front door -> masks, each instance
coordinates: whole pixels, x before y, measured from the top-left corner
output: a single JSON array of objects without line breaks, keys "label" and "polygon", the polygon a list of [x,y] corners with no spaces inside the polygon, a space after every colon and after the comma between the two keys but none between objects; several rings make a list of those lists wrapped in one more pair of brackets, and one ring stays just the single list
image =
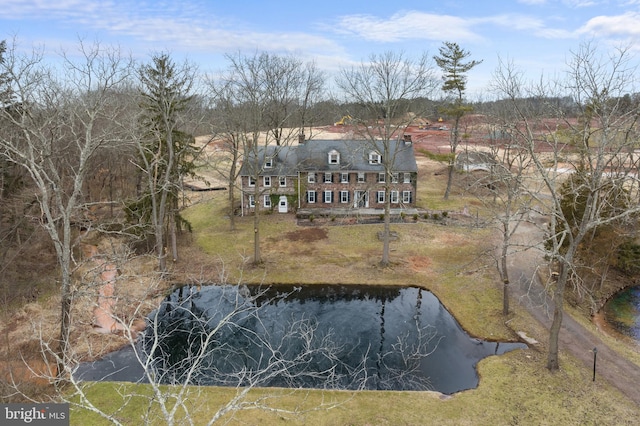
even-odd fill
[{"label": "front door", "polygon": [[288,205],[287,198],[286,196],[280,196],[278,207],[278,212],[281,213],[287,213],[288,209]]},{"label": "front door", "polygon": [[356,190],[355,192],[354,190],[354,208],[368,208],[369,206],[368,193],[367,191],[360,191]]}]

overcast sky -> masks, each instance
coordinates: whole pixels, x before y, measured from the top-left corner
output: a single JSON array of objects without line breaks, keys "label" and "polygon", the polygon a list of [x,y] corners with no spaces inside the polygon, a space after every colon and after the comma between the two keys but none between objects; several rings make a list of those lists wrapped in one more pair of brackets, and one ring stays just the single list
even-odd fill
[{"label": "overcast sky", "polygon": [[472,53],[472,58],[485,61],[469,74],[469,90],[480,94],[486,87],[499,58],[512,61],[532,78],[562,72],[569,51],[577,49],[582,40],[596,41],[602,47],[624,45],[632,47],[640,56],[640,0],[385,0],[300,0],[296,1],[254,0],[144,0],[0,0],[0,39],[17,38],[22,48],[31,50],[32,46],[44,46],[48,52],[74,48],[79,37],[86,40],[118,45],[144,61],[153,52],[168,51],[178,58],[186,56],[207,73],[226,67],[224,53],[267,51],[274,53],[293,53],[306,60],[314,60],[321,68],[331,71],[339,67],[367,59],[370,54],[393,50],[416,56],[425,51],[434,56],[443,41],[454,41]]}]

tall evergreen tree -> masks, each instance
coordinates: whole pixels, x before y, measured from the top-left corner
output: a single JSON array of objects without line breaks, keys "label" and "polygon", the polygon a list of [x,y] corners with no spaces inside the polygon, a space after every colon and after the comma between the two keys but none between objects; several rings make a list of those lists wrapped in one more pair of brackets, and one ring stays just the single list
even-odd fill
[{"label": "tall evergreen tree", "polygon": [[150,223],[154,237],[155,251],[158,257],[160,272],[166,271],[166,255],[165,244],[171,247],[173,261],[177,260],[176,228],[182,221],[178,211],[178,202],[183,176],[193,174],[195,149],[193,136],[181,130],[184,124],[183,115],[193,99],[191,92],[193,87],[195,71],[193,67],[187,63],[177,66],[167,53],[152,56],[151,63],[139,68],[141,118],[142,135],[138,145],[140,156],[140,167],[144,174],[145,187],[139,201],[129,206],[130,215],[135,217],[143,226]]},{"label": "tall evergreen tree", "polygon": [[482,62],[476,60],[464,61],[471,55],[469,51],[462,49],[456,42],[445,42],[439,49],[439,56],[434,56],[437,66],[443,71],[443,84],[442,89],[450,98],[446,106],[441,110],[444,114],[453,118],[454,122],[451,128],[450,140],[451,154],[449,165],[447,186],[445,191],[444,198],[447,199],[450,193],[455,163],[455,158],[456,152],[460,139],[459,135],[460,119],[467,113],[472,111],[472,107],[465,103],[465,96],[467,81],[467,73]]}]

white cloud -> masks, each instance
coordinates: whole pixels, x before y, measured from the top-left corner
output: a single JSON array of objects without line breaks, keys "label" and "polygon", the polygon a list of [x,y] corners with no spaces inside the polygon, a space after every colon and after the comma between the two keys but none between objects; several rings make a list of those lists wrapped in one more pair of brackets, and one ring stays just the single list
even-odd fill
[{"label": "white cloud", "polygon": [[572,38],[575,34],[565,29],[548,27],[541,18],[523,14],[504,14],[475,18],[468,18],[445,15],[438,15],[414,11],[396,13],[387,20],[369,15],[353,15],[341,17],[338,23],[332,27],[333,31],[343,34],[377,42],[395,42],[420,39],[437,40],[479,41],[486,38],[476,28],[482,25],[491,25],[518,32],[531,34],[540,37],[549,39]]},{"label": "white cloud", "polygon": [[497,15],[480,18],[474,21],[481,23],[489,23],[520,31],[539,30],[544,28],[544,22],[537,18],[526,15],[516,14],[500,14],[502,15]]},{"label": "white cloud", "polygon": [[212,52],[227,52],[231,50],[255,50],[341,52],[341,47],[324,37],[303,33],[271,32],[261,32],[246,28],[245,24],[210,15],[199,9],[198,3],[186,2],[149,2],[102,0],[0,0],[0,17],[8,20],[35,19],[47,20],[53,16],[59,22],[80,32],[95,32],[102,31],[113,37],[130,37],[138,41],[138,45],[161,49],[188,49]]},{"label": "white cloud", "polygon": [[[561,2],[566,6],[574,8],[579,8],[595,6],[604,2],[601,0],[562,0]],[[532,6],[546,5],[552,3],[548,0],[517,0],[519,3]],[[636,2],[639,0],[628,0],[632,2]]]},{"label": "white cloud", "polygon": [[93,14],[100,7],[111,7],[112,3],[108,1],[102,2],[75,0],[60,0],[56,1],[36,0],[2,0],[0,7],[0,17],[11,20],[18,20],[28,18],[40,19],[81,16],[87,14]]},{"label": "white cloud", "polygon": [[601,1],[589,0],[563,0],[564,4],[570,7],[577,8],[589,7],[598,5],[599,4],[603,2]]},{"label": "white cloud", "polygon": [[536,36],[549,39],[570,38],[574,36],[571,32],[563,29],[548,28],[544,21],[538,18],[527,15],[517,14],[502,14],[487,17],[479,18],[473,21],[482,24],[492,24],[516,31],[530,33]]},{"label": "white cloud", "polygon": [[340,34],[355,35],[363,39],[381,42],[395,42],[408,39],[419,39],[440,40],[453,39],[461,41],[476,40],[482,38],[472,31],[470,21],[464,18],[447,15],[438,15],[414,11],[396,13],[386,20],[369,15],[357,15],[343,16],[332,28]]},{"label": "white cloud", "polygon": [[608,37],[629,37],[636,38],[640,37],[640,25],[637,24],[640,22],[640,13],[634,12],[629,12],[621,15],[611,16],[598,16],[591,19],[577,31],[579,33],[593,36]]},{"label": "white cloud", "polygon": [[518,0],[518,4],[519,3],[527,5],[534,5],[532,6],[538,5],[542,5],[547,3],[547,0]]}]

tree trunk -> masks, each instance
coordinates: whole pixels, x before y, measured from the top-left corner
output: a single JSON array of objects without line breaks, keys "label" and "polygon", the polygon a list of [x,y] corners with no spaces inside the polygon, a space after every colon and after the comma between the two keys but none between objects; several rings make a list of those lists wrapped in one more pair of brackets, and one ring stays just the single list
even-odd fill
[{"label": "tree trunk", "polygon": [[260,249],[259,223],[258,203],[256,199],[254,214],[254,259],[253,263],[258,266],[262,262],[261,258]]},{"label": "tree trunk", "polygon": [[234,208],[235,200],[235,195],[234,190],[232,185],[230,183],[229,188],[228,198],[229,206],[229,211],[230,231],[234,231],[236,227],[235,222],[235,212]]},{"label": "tree trunk", "polygon": [[454,165],[453,160],[451,160],[449,165],[448,166],[448,173],[447,184],[444,196],[444,198],[446,201],[449,197],[449,196],[451,189],[453,179],[454,171]]},{"label": "tree trunk", "polygon": [[60,337],[58,350],[57,377],[61,380],[64,376],[69,359],[69,341],[71,321],[71,310],[72,302],[69,287],[70,289],[70,282],[62,284],[61,293],[61,314]]},{"label": "tree trunk", "polygon": [[[56,254],[58,258],[58,263],[61,269],[61,283],[60,294],[61,300],[60,333],[57,357],[57,374],[58,379],[63,379],[69,365],[70,357],[70,338],[72,301],[71,288],[71,235],[70,214],[64,214],[62,220],[62,228],[60,233],[55,225],[48,220],[46,228],[49,233],[56,248]],[[73,211],[73,199],[68,202],[70,207],[68,211]],[[53,217],[49,211],[48,211],[47,218]]]},{"label": "tree trunk", "polygon": [[169,214],[169,236],[173,262],[179,261],[178,260],[177,234],[176,223],[176,215],[175,211]]},{"label": "tree trunk", "polygon": [[390,262],[390,197],[389,199],[390,193],[388,183],[385,187],[385,197],[384,214],[383,237],[383,249],[382,258],[380,264],[383,267],[387,267]]},{"label": "tree trunk", "polygon": [[166,272],[167,268],[166,263],[166,255],[164,247],[164,235],[163,224],[161,220],[156,219],[156,223],[154,224],[155,250],[158,257],[158,263],[159,271],[162,273]]},{"label": "tree trunk", "polygon": [[236,166],[238,159],[236,154],[237,150],[234,150],[233,154],[233,159],[231,163],[231,166],[228,177],[228,186],[229,188],[228,192],[229,210],[230,228],[231,232],[235,230],[235,214],[234,210],[235,198],[235,192],[234,190],[235,186],[236,170],[237,166]]},{"label": "tree trunk", "polygon": [[547,361],[547,368],[552,371],[555,371],[559,369],[559,334],[563,317],[563,301],[561,299],[555,301],[554,314],[553,321],[550,329],[549,340],[549,351]]},{"label": "tree trunk", "polygon": [[510,283],[508,278],[507,278],[503,280],[503,315],[506,316],[509,314],[509,308],[510,310],[509,301],[509,293],[510,295],[509,285]]},{"label": "tree trunk", "polygon": [[456,153],[459,142],[459,127],[460,123],[461,115],[456,115],[451,133],[450,145],[451,151],[451,158],[449,162],[448,171],[447,185],[444,196],[444,198],[446,201],[449,197],[454,177],[456,158]]},{"label": "tree trunk", "polygon": [[500,275],[502,280],[503,286],[503,315],[507,316],[509,312],[509,285],[510,283],[508,271],[508,258],[509,238],[509,234],[508,221],[503,232],[503,240],[501,252],[501,258]]},{"label": "tree trunk", "polygon": [[563,312],[564,292],[568,277],[568,265],[570,265],[566,259],[561,266],[561,270],[559,275],[554,294],[554,315],[549,336],[549,349],[547,361],[547,368],[552,371],[555,371],[559,369],[559,334],[561,329],[563,317]]}]

